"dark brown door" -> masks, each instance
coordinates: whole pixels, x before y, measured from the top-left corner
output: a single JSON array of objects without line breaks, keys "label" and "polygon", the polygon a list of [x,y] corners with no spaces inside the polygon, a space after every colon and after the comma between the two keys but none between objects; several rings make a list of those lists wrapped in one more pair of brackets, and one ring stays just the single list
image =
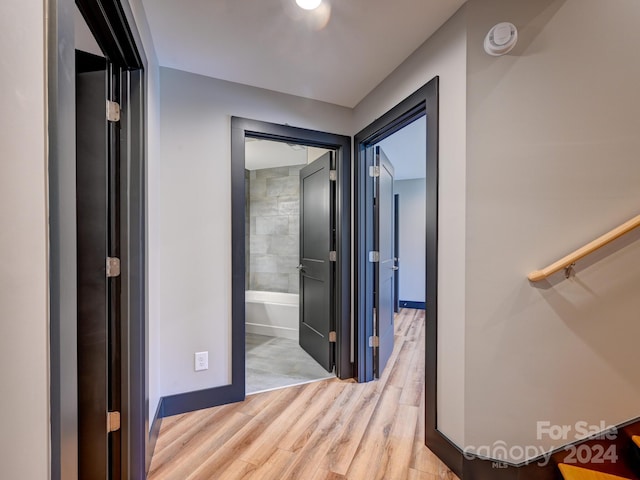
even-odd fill
[{"label": "dark brown door", "polygon": [[328,152],[301,170],[300,177],[300,263],[298,268],[300,272],[300,302],[299,343],[316,361],[330,372],[334,367],[334,351],[330,336],[334,323],[333,306],[334,284],[334,264],[330,258],[330,252],[334,249],[335,241],[334,216],[335,208],[335,187],[330,176],[333,159],[333,152]]},{"label": "dark brown door", "polygon": [[78,317],[77,322],[78,404],[78,463],[79,479],[120,479],[120,431],[108,432],[108,411],[120,411],[120,356],[119,315],[120,281],[115,267],[110,278],[107,274],[107,258],[119,256],[118,238],[119,234],[117,123],[107,121],[106,102],[112,95],[111,69],[105,58],[77,51],[76,56],[76,118],[77,264]]}]

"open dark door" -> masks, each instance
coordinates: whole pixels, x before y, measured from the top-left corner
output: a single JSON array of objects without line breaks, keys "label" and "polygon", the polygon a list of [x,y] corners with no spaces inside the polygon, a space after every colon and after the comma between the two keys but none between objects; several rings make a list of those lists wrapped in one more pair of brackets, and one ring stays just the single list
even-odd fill
[{"label": "open dark door", "polygon": [[105,58],[78,51],[76,55],[76,145],[77,239],[78,291],[77,346],[78,383],[78,465],[79,479],[120,479],[120,433],[108,431],[119,429],[119,417],[108,412],[120,409],[119,303],[120,295],[119,266],[108,258],[119,256],[119,218],[117,156],[115,126],[107,118],[107,100],[110,96],[110,68]]},{"label": "open dark door", "polygon": [[333,162],[333,152],[328,152],[301,170],[300,175],[300,263],[298,267],[300,274],[300,305],[299,338],[300,346],[328,371],[332,371],[334,364],[334,350],[335,340],[332,336],[334,321],[333,301],[334,287],[334,259],[335,231],[334,225],[335,199],[335,187],[330,175]]},{"label": "open dark door", "polygon": [[374,352],[375,360],[374,364],[376,377],[380,377],[393,350],[394,342],[394,279],[396,268],[395,262],[394,193],[394,170],[393,166],[380,147],[375,147],[375,164],[376,170],[375,193],[374,222],[374,241],[376,254],[374,274],[375,296],[374,303],[375,307],[374,324],[377,347],[374,343]]},{"label": "open dark door", "polygon": [[400,240],[399,239],[400,234],[399,221],[399,194],[394,194],[394,260],[395,264],[394,271],[394,313],[398,313],[400,308],[399,305],[399,247]]}]

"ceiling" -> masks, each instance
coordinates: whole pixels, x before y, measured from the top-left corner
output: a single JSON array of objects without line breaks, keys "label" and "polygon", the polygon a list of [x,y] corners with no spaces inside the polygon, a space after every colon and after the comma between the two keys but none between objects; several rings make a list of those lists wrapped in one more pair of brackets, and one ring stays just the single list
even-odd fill
[{"label": "ceiling", "polygon": [[294,0],[143,0],[160,65],[239,83],[323,101],[352,108],[397,67],[447,20],[467,0],[323,0],[321,7],[313,11],[306,11],[297,7]]},{"label": "ceiling", "polygon": [[245,144],[245,169],[252,170],[289,166],[300,165],[308,163],[308,155],[307,146],[291,144],[283,142],[258,139],[247,138]]}]

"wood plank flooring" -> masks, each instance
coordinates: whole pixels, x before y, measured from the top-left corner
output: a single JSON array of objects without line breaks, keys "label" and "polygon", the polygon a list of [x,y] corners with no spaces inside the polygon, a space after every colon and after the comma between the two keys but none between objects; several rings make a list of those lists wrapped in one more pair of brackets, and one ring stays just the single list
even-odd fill
[{"label": "wood plank flooring", "polygon": [[164,418],[150,469],[149,480],[429,480],[459,480],[440,460],[424,446],[424,378],[425,326],[424,311],[403,308],[396,317],[395,348],[381,379],[364,384],[333,379],[252,395],[242,402]]}]

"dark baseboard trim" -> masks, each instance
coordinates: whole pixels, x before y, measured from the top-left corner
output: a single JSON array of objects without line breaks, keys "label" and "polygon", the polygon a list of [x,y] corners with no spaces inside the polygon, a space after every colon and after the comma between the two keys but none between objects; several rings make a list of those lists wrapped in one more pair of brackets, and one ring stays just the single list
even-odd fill
[{"label": "dark baseboard trim", "polygon": [[148,445],[147,451],[146,466],[145,472],[148,474],[150,468],[151,462],[155,449],[157,441],[160,431],[162,423],[163,413],[163,398],[160,398],[157,407],[155,414],[153,418],[149,432]]},{"label": "dark baseboard trim", "polygon": [[399,300],[399,306],[402,308],[418,309],[425,310],[426,308],[426,303],[424,302],[415,301]]},{"label": "dark baseboard trim", "polygon": [[526,465],[518,466],[495,460],[478,457],[466,454],[445,436],[436,430],[427,436],[426,444],[440,460],[442,460],[461,480],[557,480],[557,470],[551,462],[545,466],[541,466],[534,462]]},{"label": "dark baseboard trim", "polygon": [[552,463],[542,466],[535,463],[524,465],[519,467],[498,461],[478,458],[472,459],[464,459],[464,472],[461,478],[467,480],[557,480],[559,473],[557,467]]},{"label": "dark baseboard trim", "polygon": [[462,450],[441,433],[435,429],[427,428],[425,438],[425,445],[461,479],[463,478],[464,466],[463,464],[464,458]]},{"label": "dark baseboard trim", "polygon": [[224,386],[172,395],[163,397],[161,403],[162,405],[161,416],[165,417],[203,409],[235,402],[241,401],[245,399],[244,384],[239,388],[233,385]]},{"label": "dark baseboard trim", "polygon": [[[516,465],[498,460],[479,457],[469,454],[464,454],[462,450],[444,435],[437,431],[427,432],[426,445],[441,460],[462,480],[557,480],[559,474],[556,464],[553,459],[541,464],[545,457],[550,458],[561,452],[566,451],[590,440],[589,438],[576,441],[558,448],[544,455],[530,460],[526,463]],[[615,427],[619,432],[633,424],[640,424],[640,417],[633,420],[625,422]]]}]

